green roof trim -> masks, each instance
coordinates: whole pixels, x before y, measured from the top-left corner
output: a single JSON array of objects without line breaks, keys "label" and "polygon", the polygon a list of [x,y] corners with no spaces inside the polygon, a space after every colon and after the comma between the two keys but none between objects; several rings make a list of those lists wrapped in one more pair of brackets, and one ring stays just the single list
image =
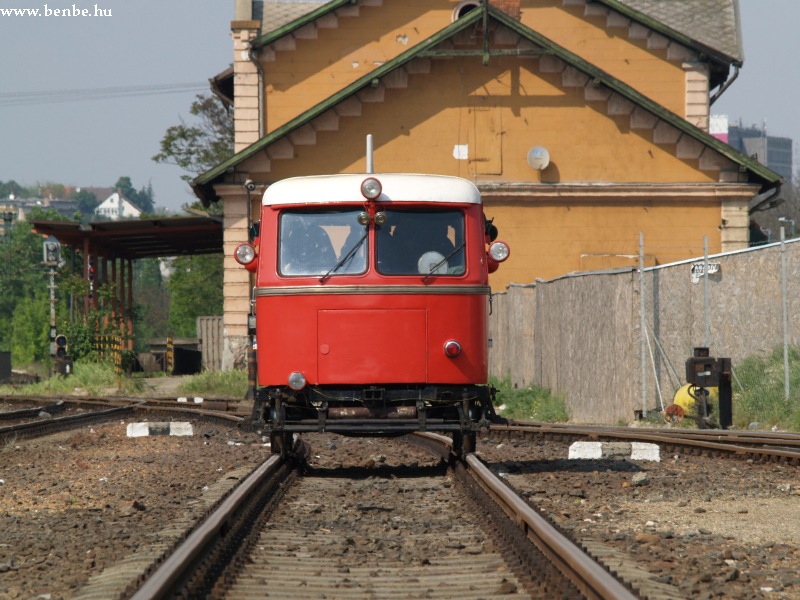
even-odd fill
[{"label": "green roof trim", "polygon": [[680,32],[658,20],[643,13],[625,4],[619,0],[594,0],[605,5],[609,8],[683,45],[705,54],[719,62],[727,65],[732,64],[741,67],[742,61],[726,54]]},{"label": "green roof trim", "polygon": [[357,4],[358,0],[333,0],[333,1],[305,14],[301,17],[279,28],[261,36],[255,39],[251,43],[251,47],[256,48],[260,48],[271,44],[283,37],[340,8],[351,5]]},{"label": "green roof trim", "polygon": [[[643,95],[628,85],[541,35],[499,10],[489,5],[488,16],[544,50],[546,54],[551,54],[606,86],[616,93],[729,159],[762,180],[762,192],[777,186],[782,182],[782,177],[760,163],[691,124],[683,118]],[[415,58],[426,55],[431,49],[453,35],[475,24],[484,18],[486,11],[475,9],[429,38],[375,69],[259,140],[210,170],[196,177],[191,184],[198,196],[206,199],[214,195],[206,187],[219,177],[293,131],[303,126],[385,75]]]}]

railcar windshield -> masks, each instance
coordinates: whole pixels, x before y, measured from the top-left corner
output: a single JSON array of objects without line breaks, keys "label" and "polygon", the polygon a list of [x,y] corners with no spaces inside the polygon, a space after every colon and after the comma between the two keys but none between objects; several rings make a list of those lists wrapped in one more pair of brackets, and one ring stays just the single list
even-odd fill
[{"label": "railcar windshield", "polygon": [[366,271],[368,256],[368,245],[366,241],[366,227],[358,223],[358,216],[362,209],[350,208],[341,210],[312,212],[289,210],[283,212],[280,217],[279,234],[279,271],[282,275],[297,276],[332,276],[346,274],[360,274]]},{"label": "railcar windshield", "polygon": [[463,275],[465,271],[464,213],[460,210],[423,211],[419,210],[392,210],[388,209],[386,222],[378,228],[376,249],[378,273],[389,275]]}]

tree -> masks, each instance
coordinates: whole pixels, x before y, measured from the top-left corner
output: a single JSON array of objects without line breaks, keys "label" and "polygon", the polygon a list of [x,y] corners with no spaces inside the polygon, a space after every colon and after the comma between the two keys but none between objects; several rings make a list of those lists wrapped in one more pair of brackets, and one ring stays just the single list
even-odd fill
[{"label": "tree", "polygon": [[133,283],[135,303],[133,308],[134,336],[137,350],[145,350],[145,340],[152,338],[165,337],[168,330],[170,300],[168,291],[160,271],[161,259],[153,258],[135,260],[133,274]]},{"label": "tree", "polygon": [[[40,359],[49,354],[49,300],[47,271],[42,262],[42,236],[35,234],[29,221],[14,223],[0,243],[0,340],[0,350],[11,350],[13,361],[22,363]],[[34,207],[30,218],[48,220],[63,220],[62,216],[52,209],[44,210]],[[62,258],[67,258],[70,251],[62,246]],[[67,306],[64,297],[60,295],[59,304],[63,307]],[[64,270],[70,267],[66,264]]]},{"label": "tree", "polygon": [[89,215],[92,214],[99,204],[99,201],[94,193],[84,189],[82,189],[73,195],[73,199],[78,202],[78,207],[81,213],[85,215]]},{"label": "tree", "polygon": [[174,262],[174,271],[167,281],[167,287],[171,295],[169,322],[169,328],[173,335],[185,337],[196,337],[196,317],[222,314],[223,297],[222,286],[223,256],[218,254],[210,255],[186,256],[178,257]]},{"label": "tree", "polygon": [[193,176],[212,168],[234,154],[234,131],[232,114],[218,97],[198,94],[191,105],[190,113],[199,119],[198,125],[187,125],[181,118],[181,124],[169,127],[160,144],[161,151],[152,158],[156,162],[176,165],[189,172],[183,179],[189,181]]},{"label": "tree", "polygon": [[152,213],[154,210],[154,202],[152,184],[150,183],[137,191],[132,184],[130,176],[121,176],[114,185],[115,189],[119,189],[123,196],[132,202],[145,213]]},{"label": "tree", "polygon": [[16,198],[26,198],[31,196],[30,191],[13,180],[5,182],[0,181],[0,198],[5,199],[13,195]]},{"label": "tree", "polygon": [[[232,115],[228,108],[215,96],[197,95],[190,108],[190,114],[198,120],[197,124],[189,125],[181,119],[181,124],[169,127],[160,144],[161,151],[152,158],[156,162],[176,165],[189,172],[181,177],[188,181],[195,175],[214,167],[234,154],[234,131]],[[174,271],[167,281],[167,288],[170,293],[169,329],[175,335],[191,337],[196,336],[196,318],[200,316],[222,314],[223,259],[221,255],[178,257],[174,263]],[[212,207],[208,211],[219,213],[219,207]],[[194,207],[201,208],[196,202]]]}]

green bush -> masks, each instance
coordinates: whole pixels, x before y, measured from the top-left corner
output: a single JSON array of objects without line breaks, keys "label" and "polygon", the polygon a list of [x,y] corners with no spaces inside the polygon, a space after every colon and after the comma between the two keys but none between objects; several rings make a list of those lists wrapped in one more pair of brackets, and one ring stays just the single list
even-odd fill
[{"label": "green bush", "polygon": [[502,406],[503,410],[498,410],[498,414],[503,417],[521,420],[530,420],[546,422],[565,422],[569,420],[569,414],[563,397],[559,395],[553,395],[548,389],[536,386],[521,388],[515,388],[508,376],[501,381],[493,378],[489,381],[498,391],[495,410]]}]

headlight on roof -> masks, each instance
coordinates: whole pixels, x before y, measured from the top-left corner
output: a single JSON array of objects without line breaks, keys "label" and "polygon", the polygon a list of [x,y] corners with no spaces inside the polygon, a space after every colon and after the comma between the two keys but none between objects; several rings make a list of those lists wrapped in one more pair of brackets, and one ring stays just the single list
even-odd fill
[{"label": "headlight on roof", "polygon": [[375,177],[368,177],[361,184],[361,192],[364,197],[369,200],[374,200],[378,198],[382,191],[382,185]]}]

